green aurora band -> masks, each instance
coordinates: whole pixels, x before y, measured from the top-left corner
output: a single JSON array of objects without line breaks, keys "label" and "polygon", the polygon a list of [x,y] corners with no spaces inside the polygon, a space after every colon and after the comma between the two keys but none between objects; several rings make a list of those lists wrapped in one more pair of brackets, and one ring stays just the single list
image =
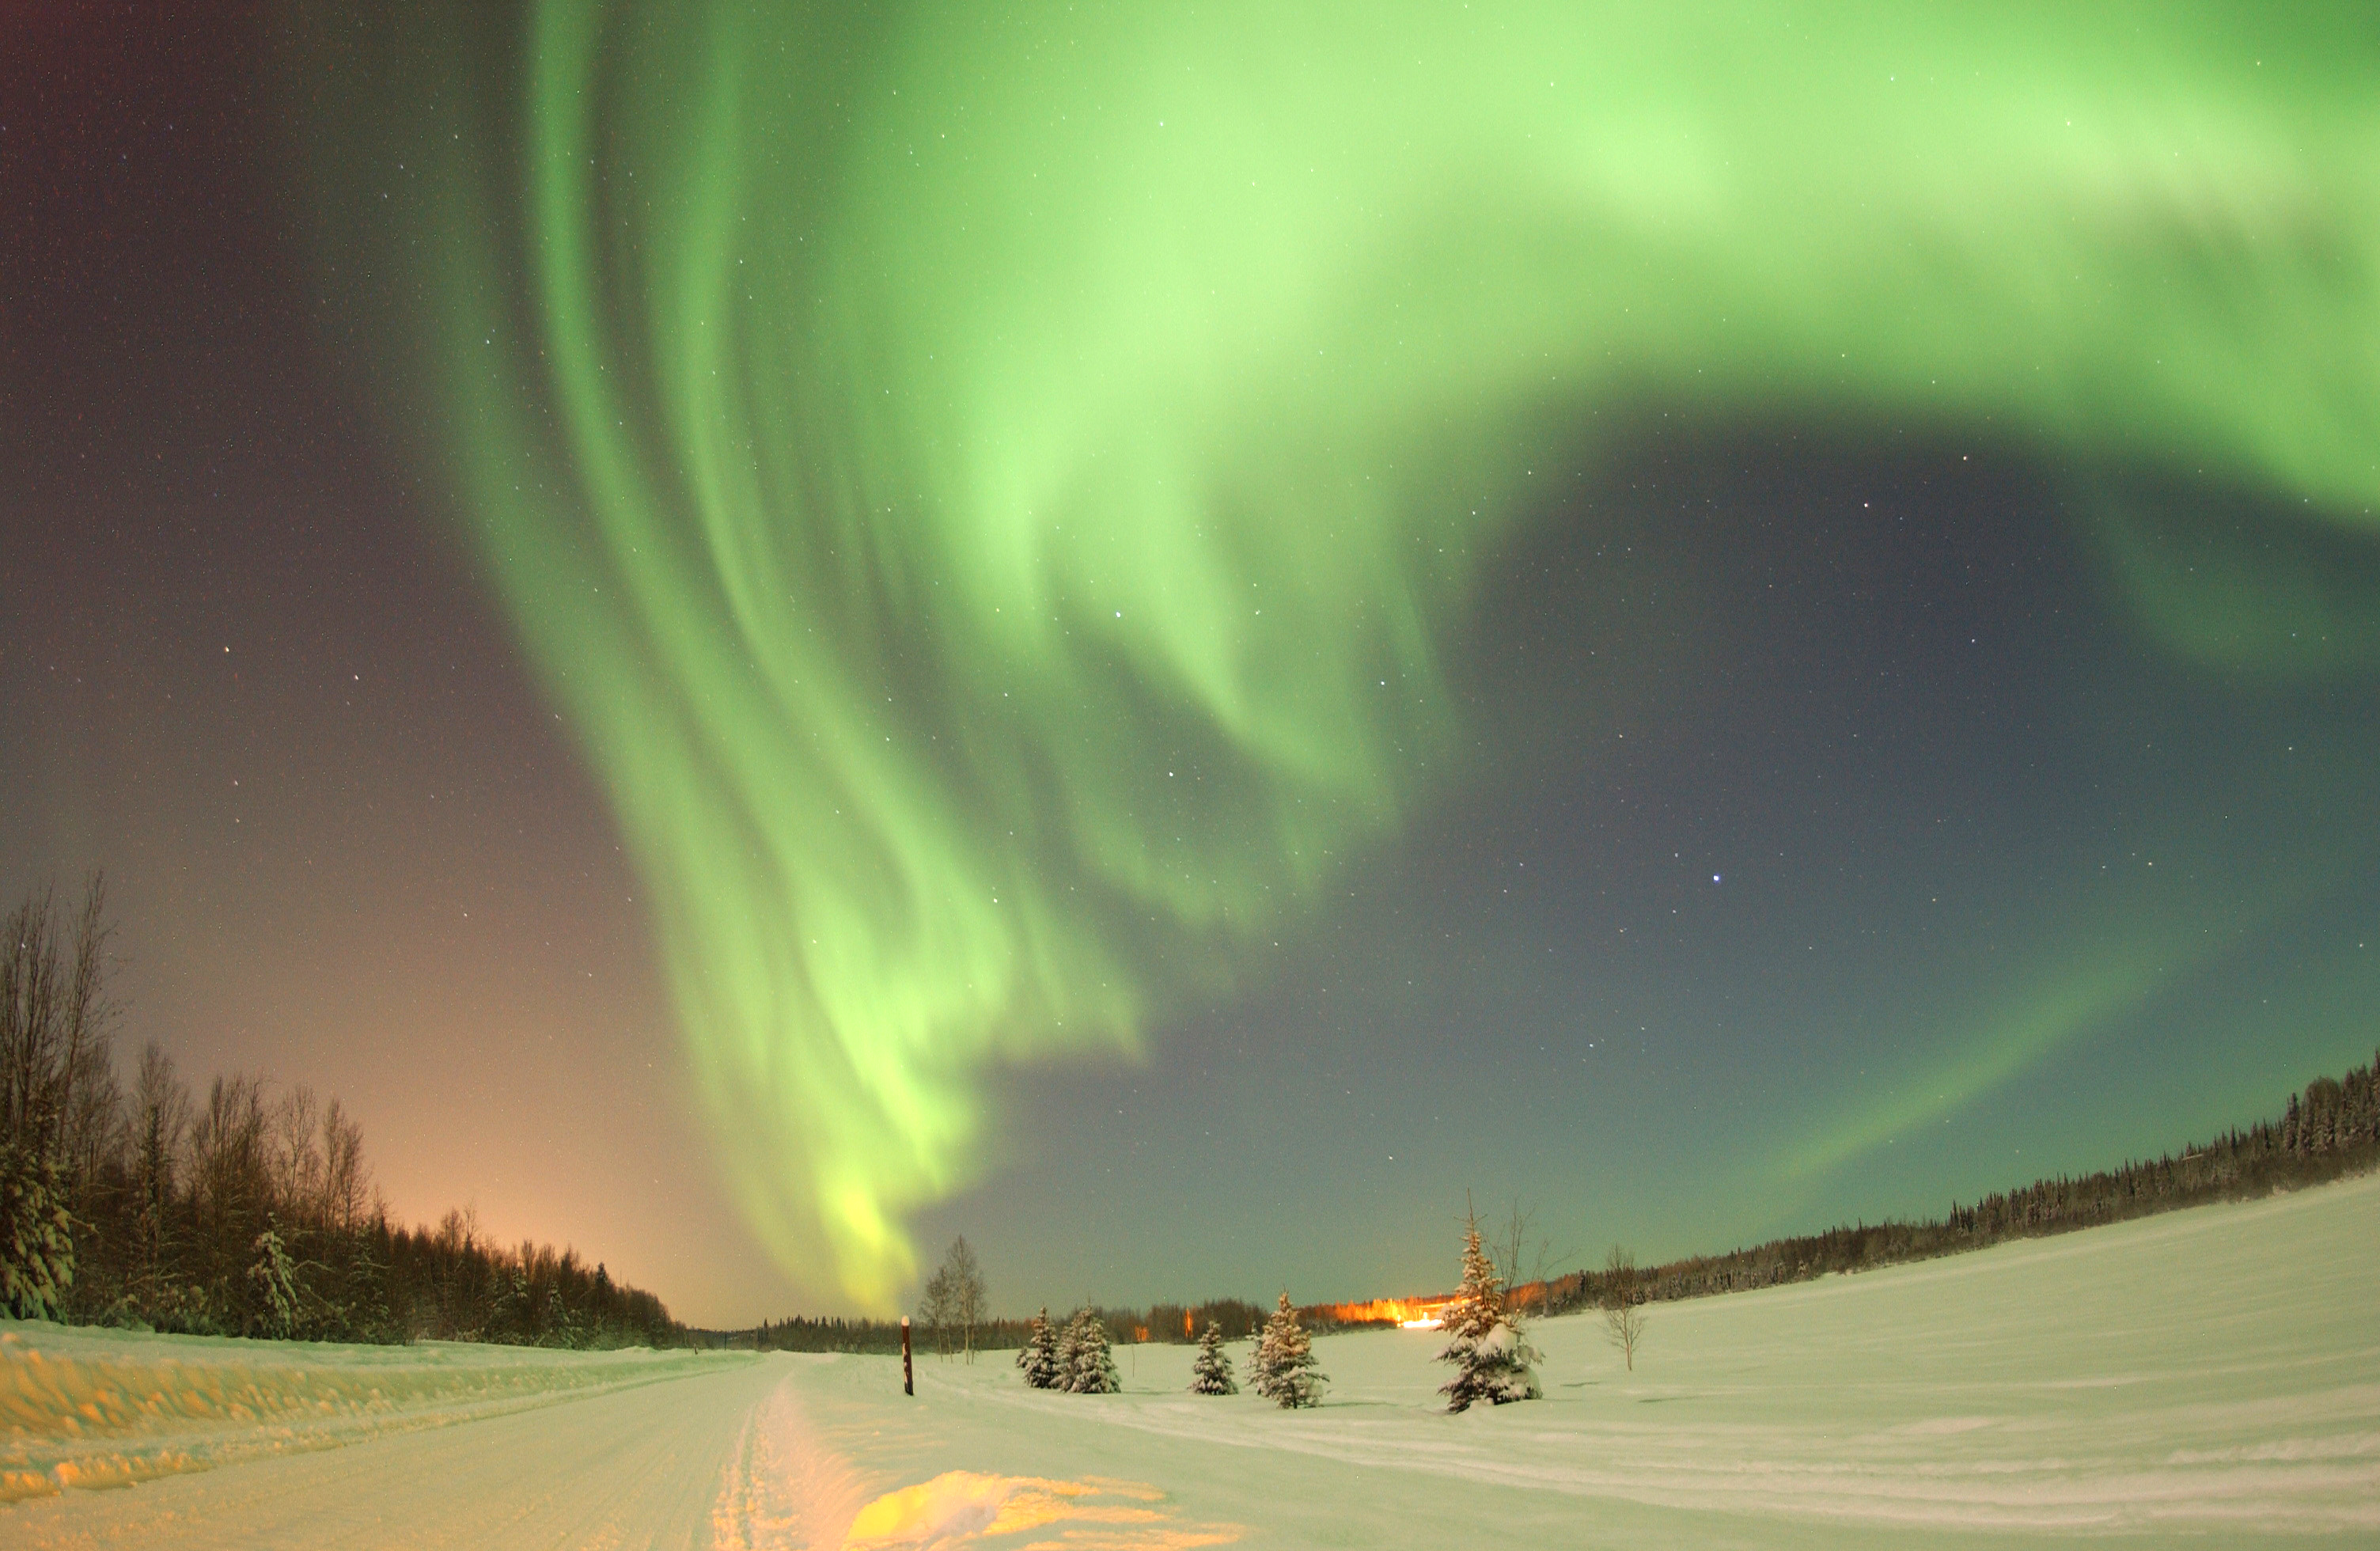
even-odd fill
[{"label": "green aurora band", "polygon": [[[382,94],[322,92],[348,130],[331,179],[407,267],[393,315],[492,577],[607,789],[648,885],[687,1049],[740,1206],[792,1277],[884,1309],[914,1272],[905,1216],[978,1178],[991,1149],[981,1079],[993,1063],[1135,1047],[1153,1017],[1234,982],[1247,952],[1459,767],[1444,662],[1485,559],[1545,504],[1549,480],[1657,415],[1967,429],[2060,468],[2144,627],[2189,660],[2295,676],[2363,668],[2380,654],[2380,611],[2328,578],[2321,545],[2366,541],[2380,470],[2380,27],[2369,6],[1526,5],[946,6],[848,16],[844,6],[540,0],[501,27],[457,12],[413,36]],[[2207,558],[2155,492],[2189,488],[2259,502],[2310,547]]]}]

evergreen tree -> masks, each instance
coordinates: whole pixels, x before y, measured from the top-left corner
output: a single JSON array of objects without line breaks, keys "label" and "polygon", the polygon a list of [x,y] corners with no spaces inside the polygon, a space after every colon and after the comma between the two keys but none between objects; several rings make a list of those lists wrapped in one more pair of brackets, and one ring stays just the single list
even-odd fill
[{"label": "evergreen tree", "polygon": [[1059,1335],[1049,1321],[1046,1306],[1032,1319],[1027,1341],[1018,1351],[1016,1360],[1027,1387],[1038,1389],[1059,1388],[1063,1369],[1061,1362]]},{"label": "evergreen tree", "polygon": [[1281,1293],[1277,1309],[1265,1325],[1252,1372],[1252,1387],[1257,1394],[1287,1409],[1318,1406],[1328,1376],[1319,1371],[1311,1351],[1309,1336],[1303,1328],[1285,1290]]},{"label": "evergreen tree", "polygon": [[1095,1311],[1087,1307],[1074,1315],[1061,1346],[1062,1375],[1060,1387],[1077,1394],[1114,1394],[1122,1389],[1104,1323]]},{"label": "evergreen tree", "polygon": [[1206,1395],[1230,1395],[1239,1392],[1233,1378],[1231,1360],[1224,1351],[1220,1326],[1210,1319],[1200,1341],[1198,1353],[1194,1361],[1192,1392]]},{"label": "evergreen tree", "polygon": [[277,1221],[268,1216],[266,1228],[253,1242],[254,1259],[247,1274],[254,1290],[257,1312],[253,1323],[258,1332],[273,1339],[290,1339],[297,1332],[300,1318],[300,1297],[296,1270]]},{"label": "evergreen tree", "polygon": [[1062,1390],[1070,1389],[1076,1351],[1081,1332],[1082,1309],[1078,1309],[1058,1331],[1053,1349],[1054,1373],[1050,1387]]},{"label": "evergreen tree", "polygon": [[55,1161],[21,1146],[0,1143],[0,1314],[21,1319],[58,1319],[75,1272],[72,1218],[64,1200],[66,1194]]},{"label": "evergreen tree", "polygon": [[1462,1286],[1443,1314],[1443,1325],[1451,1339],[1438,1359],[1456,1365],[1456,1375],[1439,1391],[1448,1397],[1449,1411],[1461,1412],[1482,1400],[1497,1404],[1541,1398],[1541,1390],[1532,1368],[1539,1353],[1530,1347],[1506,1308],[1503,1290],[1493,1266],[1482,1247],[1475,1217],[1465,1223]]}]

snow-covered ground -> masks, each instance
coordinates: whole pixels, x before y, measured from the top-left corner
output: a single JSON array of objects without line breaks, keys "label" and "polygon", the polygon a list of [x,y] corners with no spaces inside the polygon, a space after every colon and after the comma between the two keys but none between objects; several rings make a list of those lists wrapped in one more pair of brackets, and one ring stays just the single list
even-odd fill
[{"label": "snow-covered ground", "polygon": [[1589,1317],[1539,1323],[1546,1400],[1451,1417],[1435,1409],[1434,1333],[1386,1331],[1318,1339],[1330,1403],[1304,1413],[1184,1394],[1192,1348],[1120,1348],[1126,1394],[1098,1399],[1027,1392],[1002,1353],[970,1366],[923,1360],[914,1400],[888,1359],[707,1354],[584,1355],[461,1347],[322,1348],[119,1335],[0,1323],[2,1545],[1029,1547],[1086,1551],[1210,1545],[2044,1545],[2141,1535],[2231,1546],[2323,1533],[2380,1545],[2380,1177],[2242,1206],[2217,1206],[1855,1278],[1655,1308],[1635,1374],[1627,1374]]}]

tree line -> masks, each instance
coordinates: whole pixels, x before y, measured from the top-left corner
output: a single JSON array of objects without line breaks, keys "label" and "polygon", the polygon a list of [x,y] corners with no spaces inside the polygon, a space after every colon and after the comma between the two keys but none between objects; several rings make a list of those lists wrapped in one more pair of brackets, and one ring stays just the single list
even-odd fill
[{"label": "tree line", "polygon": [[[1020,1319],[993,1317],[986,1281],[973,1247],[962,1235],[952,1243],[940,1266],[922,1287],[911,1330],[917,1347],[969,1361],[977,1351],[1025,1351],[1047,1316]],[[1249,1339],[1261,1331],[1269,1316],[1262,1305],[1244,1300],[1222,1299],[1195,1304],[1160,1303],[1142,1308],[1104,1307],[1086,1302],[1072,1317],[1098,1322],[1104,1344],[1155,1342],[1184,1344],[1196,1340],[1197,1330],[1212,1324],[1229,1339]],[[896,1319],[794,1316],[779,1321],[765,1321],[749,1330],[695,1333],[710,1343],[759,1350],[819,1352],[898,1353],[903,1322]],[[1321,1310],[1324,1328],[1338,1328]]]},{"label": "tree line", "polygon": [[215,1076],[200,1096],[152,1042],[124,1084],[114,1053],[103,881],[94,875],[78,909],[63,914],[51,892],[29,897],[0,926],[0,1315],[176,1332],[368,1342],[429,1338],[572,1347],[671,1344],[681,1333],[659,1300],[551,1245],[491,1243],[468,1212],[450,1212],[436,1228],[396,1226],[372,1182],[360,1129],[335,1097],[322,1103],[303,1084],[278,1091],[256,1075]]},{"label": "tree line", "polygon": [[[1224,1299],[1192,1304],[1160,1303],[1143,1308],[1088,1306],[1112,1343],[1157,1342],[1194,1345],[1205,1325],[1215,1323],[1228,1339],[1244,1340],[1261,1331],[1268,1316],[1261,1305],[1245,1300]],[[694,1332],[713,1344],[759,1350],[818,1352],[896,1353],[901,1350],[899,1319],[791,1316],[746,1329]],[[973,1326],[971,1343],[956,1324],[929,1321],[930,1303],[922,1299],[913,1325],[913,1340],[920,1349],[958,1355],[969,1345],[977,1351],[1019,1350],[1031,1339],[1033,1320],[984,1316]],[[1299,1311],[1310,1328],[1322,1333],[1347,1327],[1330,1318],[1327,1305]]]},{"label": "tree line", "polygon": [[2282,1115],[2159,1157],[2080,1176],[2058,1176],[1950,1207],[1942,1218],[1834,1227],[1817,1234],[1782,1238],[1720,1255],[1697,1255],[1646,1268],[1617,1263],[1601,1272],[1583,1270],[1548,1280],[1534,1300],[1548,1312],[1631,1305],[1741,1290],[1957,1254],[2010,1240],[2061,1233],[2216,1201],[2249,1199],[2370,1170],[2380,1163],[2380,1052],[2372,1064],[2350,1069],[2342,1078],[2320,1077],[2287,1099]]}]

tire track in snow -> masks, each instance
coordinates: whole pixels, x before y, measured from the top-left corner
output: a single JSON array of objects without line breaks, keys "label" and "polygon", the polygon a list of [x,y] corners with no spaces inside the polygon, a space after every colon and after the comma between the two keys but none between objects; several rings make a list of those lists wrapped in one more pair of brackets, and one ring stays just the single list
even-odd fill
[{"label": "tire track in snow", "polygon": [[868,1495],[864,1480],[846,1459],[830,1448],[805,1412],[795,1392],[799,1367],[785,1375],[747,1415],[711,1515],[712,1544],[721,1551],[776,1551],[839,1548]]}]

